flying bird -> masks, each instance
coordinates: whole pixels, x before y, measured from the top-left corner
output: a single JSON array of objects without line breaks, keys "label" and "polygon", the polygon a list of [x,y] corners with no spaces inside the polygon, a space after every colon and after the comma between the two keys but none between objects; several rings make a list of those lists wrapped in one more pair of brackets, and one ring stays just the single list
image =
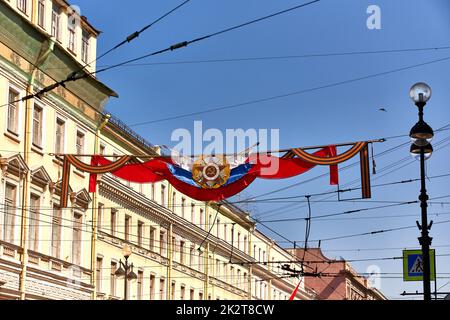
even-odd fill
[{"label": "flying bird", "polygon": [[388,111],[384,108],[380,108],[379,111],[387,112]]}]

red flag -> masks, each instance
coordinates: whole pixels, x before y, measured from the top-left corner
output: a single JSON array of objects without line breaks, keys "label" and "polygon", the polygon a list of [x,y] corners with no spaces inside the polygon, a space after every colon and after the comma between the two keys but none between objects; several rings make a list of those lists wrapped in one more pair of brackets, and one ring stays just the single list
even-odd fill
[{"label": "red flag", "polygon": [[[90,174],[89,181],[89,192],[96,192],[97,180],[97,174]],[[93,156],[92,158],[91,156],[91,166],[98,166],[98,158],[97,156]]]},{"label": "red flag", "polygon": [[301,284],[303,280],[302,278],[299,283],[293,292],[289,300],[292,301],[294,300]]},{"label": "red flag", "polygon": [[[330,185],[337,185],[339,184],[338,165],[331,165],[330,168]],[[330,157],[335,157],[337,154],[336,146],[329,146]]]}]

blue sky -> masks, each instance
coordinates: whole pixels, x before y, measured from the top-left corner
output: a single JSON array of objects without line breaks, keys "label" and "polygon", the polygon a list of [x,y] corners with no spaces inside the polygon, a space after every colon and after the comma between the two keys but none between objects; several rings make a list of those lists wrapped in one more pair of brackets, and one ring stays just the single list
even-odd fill
[{"label": "blue sky", "polygon": [[[425,111],[425,119],[435,130],[450,123],[450,71],[450,61],[446,60],[379,76],[238,108],[133,127],[140,134],[154,144],[174,145],[170,140],[172,131],[178,128],[193,129],[193,120],[202,120],[204,128],[232,129],[237,128],[280,128],[280,144],[283,148],[380,138],[406,134],[417,120],[417,110],[408,97],[409,87],[416,82],[425,81],[433,88],[433,96]],[[120,98],[109,101],[107,109],[130,125],[198,111],[310,89],[450,57],[450,49],[443,50],[231,62],[127,66],[99,74],[99,78],[119,93]],[[185,48],[141,61],[147,63],[294,55],[436,47],[449,46],[450,2],[446,0],[323,0],[318,3],[284,15],[193,44]],[[213,32],[299,4],[303,1],[233,0],[192,0],[189,4],[151,28],[137,39],[99,61],[98,65],[109,65]],[[96,27],[103,31],[98,44],[98,52],[102,53],[181,2],[172,0],[158,1],[133,1],[125,6],[123,1],[95,1],[79,0],[74,2]],[[312,220],[311,240],[384,229],[414,225],[420,214],[418,204],[357,213],[332,220]],[[407,230],[376,235],[325,242],[321,245],[328,256],[355,259],[400,256],[403,247],[418,247],[418,229]],[[325,202],[311,204],[313,216],[381,205],[372,201],[416,201],[419,191],[419,182],[373,189],[373,200],[359,203]],[[372,176],[373,184],[416,178],[420,175],[418,163],[405,160],[388,170],[390,165],[409,155],[408,145],[376,159],[379,174]],[[385,273],[399,273],[381,278],[381,289],[389,298],[399,298],[400,292],[422,290],[421,282],[405,283],[400,278],[402,270],[401,260],[351,263],[359,272],[366,272],[369,266],[376,265]],[[254,214],[271,213],[263,216],[265,220],[304,217],[307,212],[303,203],[285,203],[260,203],[247,206]],[[434,144],[444,141],[427,164],[428,176],[450,173],[449,162],[450,147],[446,145],[450,130],[436,133]],[[312,178],[326,172],[327,168],[316,168],[305,175],[285,181],[256,181],[240,198],[255,196]],[[328,176],[272,195],[283,197],[330,191]],[[450,253],[450,243],[449,224],[434,225],[431,234],[438,255]],[[292,240],[302,240],[304,236],[304,221],[269,223],[271,227]],[[430,197],[449,195],[449,177],[427,181]],[[368,6],[373,4],[381,8],[381,30],[369,30],[366,25]],[[428,212],[444,214],[430,217],[436,222],[449,219],[450,206],[433,203]],[[375,146],[375,155],[406,142],[408,138],[403,136]],[[437,257],[437,268],[444,278],[450,274],[450,257]],[[342,185],[359,178],[359,168],[342,171],[340,176]],[[438,279],[438,287],[445,285],[450,279]],[[341,250],[372,249],[377,250],[342,251]],[[287,210],[278,209],[290,204]]]}]

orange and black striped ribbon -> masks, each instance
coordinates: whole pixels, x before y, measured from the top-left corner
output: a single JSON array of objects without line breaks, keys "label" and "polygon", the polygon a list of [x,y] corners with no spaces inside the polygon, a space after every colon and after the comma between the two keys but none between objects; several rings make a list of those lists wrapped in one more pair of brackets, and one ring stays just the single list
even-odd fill
[{"label": "orange and black striped ribbon", "polygon": [[61,189],[61,207],[66,209],[68,202],[69,185],[70,175],[70,169],[72,164],[78,169],[85,172],[92,174],[102,174],[115,171],[124,166],[128,162],[133,158],[130,156],[122,156],[116,161],[104,166],[95,166],[89,165],[77,159],[75,155],[65,155],[63,163],[63,175]]},{"label": "orange and black striped ribbon", "polygon": [[344,162],[352,158],[365,147],[369,144],[366,142],[358,142],[353,145],[354,146],[343,154],[332,157],[325,158],[312,155],[301,149],[293,149],[293,151],[298,157],[307,162],[317,165],[336,165]]},{"label": "orange and black striped ribbon", "polygon": [[361,178],[361,183],[362,197],[363,199],[367,199],[371,198],[371,187],[370,174],[369,157],[368,146],[366,143],[366,145],[360,152],[360,156]]},{"label": "orange and black striped ribbon", "polygon": [[63,163],[62,179],[61,188],[61,193],[60,204],[61,208],[66,208],[67,206],[69,189],[70,171],[71,164],[70,163],[69,159],[65,155]]}]

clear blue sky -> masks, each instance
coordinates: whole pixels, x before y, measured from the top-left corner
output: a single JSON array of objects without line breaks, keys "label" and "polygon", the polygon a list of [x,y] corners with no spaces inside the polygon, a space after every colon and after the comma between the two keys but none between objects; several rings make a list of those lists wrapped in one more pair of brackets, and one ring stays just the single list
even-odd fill
[{"label": "clear blue sky", "polygon": [[[170,137],[173,130],[179,128],[193,129],[193,120],[202,120],[204,128],[280,128],[281,147],[292,147],[353,141],[407,134],[417,119],[417,113],[408,96],[409,87],[417,81],[426,81],[433,89],[433,96],[425,111],[426,120],[435,129],[450,123],[450,60],[398,72],[235,109],[151,124],[132,128],[153,143],[172,145]],[[299,91],[423,63],[450,56],[449,49],[443,50],[275,60],[124,67],[100,74],[99,78],[119,93],[120,97],[109,102],[106,108],[129,124],[147,121]],[[449,0],[322,0],[317,4],[143,61],[149,63],[194,60],[221,59],[434,47],[449,46],[450,4]],[[233,0],[192,0],[189,4],[150,29],[136,40],[104,58],[98,65],[109,65],[262,16],[296,5],[303,1]],[[123,2],[78,0],[74,2],[96,27],[103,31],[98,44],[98,52],[103,52],[178,4],[181,0]],[[311,240],[390,228],[414,225],[420,214],[419,205],[413,205],[358,213],[330,220],[312,220]],[[403,247],[418,247],[418,229],[409,230],[321,243],[328,256],[353,259],[400,256]],[[381,278],[381,289],[389,298],[398,298],[402,291],[422,291],[422,283],[404,283],[400,278],[403,264],[399,261],[354,262],[353,266],[360,272],[366,272],[369,265],[378,265],[382,272],[399,274]],[[373,188],[373,201],[416,201],[419,191],[419,183]],[[307,212],[302,203],[258,204],[250,206],[254,215],[272,211],[261,219],[304,217]],[[248,189],[243,197],[259,195],[325,173],[327,168],[317,168],[304,175],[287,181],[257,181]],[[364,203],[313,203],[313,216],[381,205],[368,201]],[[450,148],[444,143],[427,164],[429,176],[450,173],[449,160]],[[329,191],[330,187],[327,177],[272,195],[282,197]],[[372,177],[375,184],[419,177],[418,162],[412,163],[383,177],[381,173]],[[292,240],[303,240],[305,226],[303,221],[284,223],[271,223],[270,226]],[[370,30],[366,27],[367,7],[373,3],[381,8],[382,30]],[[434,225],[431,231],[434,246],[450,245],[449,224]],[[428,180],[430,198],[450,194],[449,178]],[[407,146],[377,159],[378,171],[410,154]],[[450,206],[444,204],[430,206],[429,213],[445,213],[431,218],[436,222],[449,219]],[[450,276],[450,257],[438,257],[436,266],[444,278]],[[404,136],[375,146],[376,154],[409,140]],[[340,174],[342,185],[359,177],[359,169],[355,167]],[[450,136],[450,130],[436,133],[435,144]],[[437,254],[450,254],[450,247],[437,247]],[[379,250],[341,251],[340,250],[366,249],[399,248]],[[446,284],[450,279],[438,279],[438,287]],[[290,204],[288,211],[278,209]],[[414,215],[405,217],[390,217],[399,215]],[[442,289],[450,290],[450,284]]]}]

